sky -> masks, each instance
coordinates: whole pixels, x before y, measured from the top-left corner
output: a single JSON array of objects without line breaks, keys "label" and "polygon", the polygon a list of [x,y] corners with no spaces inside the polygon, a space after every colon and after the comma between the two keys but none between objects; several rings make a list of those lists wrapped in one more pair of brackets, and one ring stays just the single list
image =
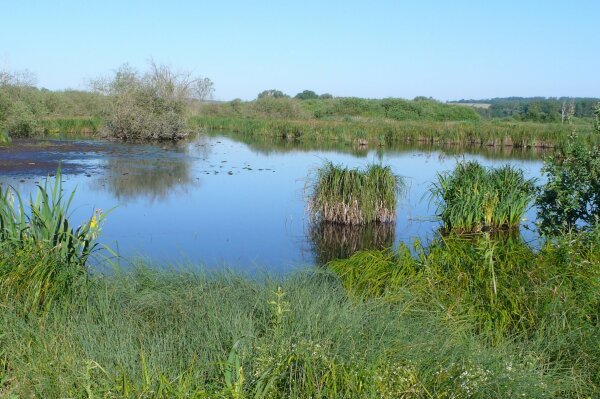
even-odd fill
[{"label": "sky", "polygon": [[600,26],[600,0],[545,1],[537,0],[469,1],[465,0],[359,1],[351,0],[255,1],[153,1],[147,0],[59,1],[0,0],[0,67],[13,71],[29,70],[36,75],[39,86],[54,90],[70,88],[87,90],[90,79],[108,75],[125,62],[143,72],[149,59],[211,79],[214,83],[216,100],[251,99],[265,89],[277,89],[293,96],[304,89],[341,96],[353,96],[370,98],[430,96],[443,101],[513,96],[565,96],[600,97]]}]

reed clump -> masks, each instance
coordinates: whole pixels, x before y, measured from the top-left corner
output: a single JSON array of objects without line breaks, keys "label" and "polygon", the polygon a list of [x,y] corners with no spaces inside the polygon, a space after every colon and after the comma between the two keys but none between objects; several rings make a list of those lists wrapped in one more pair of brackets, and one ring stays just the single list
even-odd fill
[{"label": "reed clump", "polygon": [[19,193],[10,187],[0,188],[0,247],[3,255],[0,259],[0,293],[16,300],[22,300],[34,308],[41,307],[46,309],[54,299],[63,295],[72,294],[79,280],[86,277],[86,265],[89,258],[99,245],[97,240],[105,215],[98,210],[79,227],[73,228],[70,219],[70,206],[76,191],[67,196],[63,191],[60,170],[52,182],[49,177],[38,189],[35,197],[31,196],[28,201],[23,199]]},{"label": "reed clump", "polygon": [[351,169],[328,162],[317,170],[308,206],[311,217],[316,221],[336,223],[350,225],[360,225],[372,222],[390,223],[395,221],[397,196],[403,186],[401,178],[395,175],[389,166],[371,165],[362,170],[358,169]]},{"label": "reed clump", "polygon": [[439,174],[436,181],[430,189],[431,199],[435,201],[439,216],[443,224],[443,228],[446,232],[465,233],[474,233],[485,231],[517,228],[535,193],[534,179],[525,179],[522,171],[508,165],[498,168],[485,168],[477,162],[465,162],[458,164],[452,172]]}]

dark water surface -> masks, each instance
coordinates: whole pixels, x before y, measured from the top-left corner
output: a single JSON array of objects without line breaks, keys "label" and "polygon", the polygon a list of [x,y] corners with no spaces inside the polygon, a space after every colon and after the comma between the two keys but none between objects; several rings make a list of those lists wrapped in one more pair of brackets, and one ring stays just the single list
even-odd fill
[{"label": "dark water surface", "polygon": [[[455,148],[435,149],[414,146],[387,150],[313,145],[308,147],[288,142],[244,142],[232,135],[209,135],[176,145],[139,145],[94,141],[16,141],[12,147],[0,148],[0,183],[12,185],[23,193],[29,192],[62,162],[64,186],[67,190],[78,187],[73,206],[73,221],[78,224],[91,215],[95,207],[105,210],[116,207],[108,216],[101,239],[127,259],[142,257],[158,264],[201,263],[208,266],[248,270],[261,269],[278,272],[326,261],[333,257],[344,256],[358,248],[389,246],[401,241],[430,240],[437,230],[434,205],[429,202],[428,190],[437,173],[453,169],[458,159],[477,160],[486,165],[496,166],[508,163],[523,169],[527,177],[538,177],[542,163],[538,154],[506,149],[477,154]],[[399,199],[397,223],[393,225],[358,228],[331,226],[311,226],[306,215],[306,199],[309,174],[326,160],[354,167],[376,162],[391,166],[394,172],[405,177],[408,185],[407,193]],[[521,229],[526,240],[535,239],[534,233]],[[526,217],[530,220],[534,219],[535,211],[531,210]]]}]

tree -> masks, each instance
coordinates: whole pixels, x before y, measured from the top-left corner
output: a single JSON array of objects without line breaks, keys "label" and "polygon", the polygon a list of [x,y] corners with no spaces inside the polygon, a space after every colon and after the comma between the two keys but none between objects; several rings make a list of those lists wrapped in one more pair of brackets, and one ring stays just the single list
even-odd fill
[{"label": "tree", "polygon": [[308,90],[304,90],[296,95],[295,97],[296,99],[305,100],[314,99],[318,99],[319,97],[314,91]]},{"label": "tree", "polygon": [[149,64],[149,71],[143,74],[125,64],[115,72],[113,77],[92,82],[95,90],[109,96],[111,101],[106,117],[106,127],[109,134],[113,137],[126,140],[135,139],[143,139],[170,140],[182,138],[187,135],[186,126],[186,109],[188,104],[193,101],[202,101],[209,98],[213,91],[213,83],[209,78],[195,77],[189,72],[175,72],[171,67],[158,64],[151,60]]},{"label": "tree", "polygon": [[593,111],[595,116],[595,127],[597,132],[600,133],[600,101],[595,107]]},{"label": "tree", "polygon": [[328,93],[324,93],[319,96],[320,99],[332,99],[333,97],[334,96]]},{"label": "tree", "polygon": [[270,90],[266,90],[259,93],[257,97],[258,99],[267,98],[289,98],[289,96],[279,90],[271,89]]},{"label": "tree", "polygon": [[561,104],[561,123],[564,123],[565,121],[570,122],[571,119],[575,113],[575,101],[573,100],[568,100],[564,99]]}]

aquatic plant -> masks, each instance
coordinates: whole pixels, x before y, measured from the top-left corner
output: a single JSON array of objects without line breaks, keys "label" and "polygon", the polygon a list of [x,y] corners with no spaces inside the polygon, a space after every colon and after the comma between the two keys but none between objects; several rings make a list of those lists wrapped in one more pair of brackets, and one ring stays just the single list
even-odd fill
[{"label": "aquatic plant", "polygon": [[522,171],[508,165],[498,168],[486,168],[476,162],[463,162],[458,164],[451,173],[440,173],[430,189],[430,197],[436,204],[438,214],[443,224],[443,229],[448,232],[463,233],[474,233],[484,231],[515,228],[519,226],[520,222],[534,195],[534,179],[525,179]]},{"label": "aquatic plant", "polygon": [[0,248],[3,254],[0,264],[0,282],[1,292],[14,300],[22,300],[33,308],[40,307],[47,308],[56,297],[73,292],[80,279],[86,277],[86,265],[89,258],[99,245],[97,239],[106,214],[98,210],[82,225],[74,229],[69,219],[69,210],[75,191],[66,197],[62,187],[60,170],[52,183],[49,177],[42,185],[38,186],[36,197],[30,197],[29,201],[23,200],[20,194],[10,187],[0,188]]},{"label": "aquatic plant", "polygon": [[314,220],[344,224],[357,225],[373,222],[393,222],[396,218],[396,207],[397,195],[403,187],[402,179],[394,174],[389,166],[369,165],[363,170],[351,169],[328,162],[318,169],[312,183],[312,192],[310,196],[308,207],[310,215]]}]

